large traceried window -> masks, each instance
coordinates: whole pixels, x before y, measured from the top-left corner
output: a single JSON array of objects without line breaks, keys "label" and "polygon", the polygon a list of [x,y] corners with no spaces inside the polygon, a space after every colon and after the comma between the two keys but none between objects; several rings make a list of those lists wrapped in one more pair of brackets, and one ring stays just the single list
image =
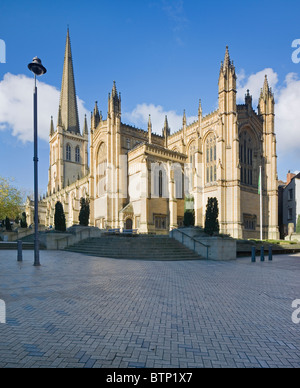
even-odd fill
[{"label": "large traceried window", "polygon": [[66,147],[66,159],[67,161],[71,161],[71,148],[70,144],[67,144]]},{"label": "large traceried window", "polygon": [[106,185],[106,181],[107,161],[107,155],[106,144],[102,143],[99,148],[97,159],[97,176],[96,180],[97,184],[97,192],[98,196],[101,196],[105,194],[107,189]]},{"label": "large traceried window", "polygon": [[206,146],[206,183],[211,183],[216,182],[217,178],[216,164],[217,156],[216,141],[216,137],[213,133],[207,137],[205,148]]},{"label": "large traceried window", "polygon": [[253,141],[250,135],[245,131],[240,135],[240,139],[239,155],[241,170],[241,183],[244,184],[249,185],[253,185]]}]

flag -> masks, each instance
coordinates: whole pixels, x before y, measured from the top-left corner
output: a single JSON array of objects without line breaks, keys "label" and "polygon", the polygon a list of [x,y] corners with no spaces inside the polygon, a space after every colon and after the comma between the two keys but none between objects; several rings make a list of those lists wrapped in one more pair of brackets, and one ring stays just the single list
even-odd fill
[{"label": "flag", "polygon": [[261,168],[260,170],[258,184],[258,194],[261,194]]}]

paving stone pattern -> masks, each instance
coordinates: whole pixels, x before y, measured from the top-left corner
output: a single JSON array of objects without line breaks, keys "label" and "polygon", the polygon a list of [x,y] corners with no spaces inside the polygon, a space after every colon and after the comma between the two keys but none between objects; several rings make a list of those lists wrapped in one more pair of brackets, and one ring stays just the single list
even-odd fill
[{"label": "paving stone pattern", "polygon": [[41,267],[33,267],[33,251],[23,251],[23,262],[18,264],[16,251],[0,251],[0,298],[6,302],[6,324],[0,324],[0,368],[21,367],[138,368],[254,367],[258,368],[283,367],[300,367],[300,325],[292,322],[292,301],[300,298],[300,254],[285,256],[274,256],[273,261],[251,263],[250,257],[230,262],[196,261],[155,261],[121,260],[93,257],[71,252],[40,251]]}]

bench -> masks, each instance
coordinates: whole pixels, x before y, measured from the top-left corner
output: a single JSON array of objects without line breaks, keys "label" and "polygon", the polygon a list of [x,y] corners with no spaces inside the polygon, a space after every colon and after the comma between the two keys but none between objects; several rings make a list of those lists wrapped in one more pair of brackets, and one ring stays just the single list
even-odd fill
[{"label": "bench", "polygon": [[106,231],[108,232],[105,233],[112,234],[119,234],[120,233],[120,229],[118,228],[114,229],[110,229]]},{"label": "bench", "polygon": [[123,229],[123,232],[121,233],[128,235],[138,234],[137,233],[137,229]]}]

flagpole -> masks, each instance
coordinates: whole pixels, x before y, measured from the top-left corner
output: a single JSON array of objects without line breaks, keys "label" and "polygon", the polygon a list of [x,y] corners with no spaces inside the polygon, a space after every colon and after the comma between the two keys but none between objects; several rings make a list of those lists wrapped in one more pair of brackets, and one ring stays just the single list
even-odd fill
[{"label": "flagpole", "polygon": [[260,171],[259,187],[260,197],[260,240],[264,239],[263,238],[263,216],[262,199],[262,168],[261,166],[259,167]]}]

